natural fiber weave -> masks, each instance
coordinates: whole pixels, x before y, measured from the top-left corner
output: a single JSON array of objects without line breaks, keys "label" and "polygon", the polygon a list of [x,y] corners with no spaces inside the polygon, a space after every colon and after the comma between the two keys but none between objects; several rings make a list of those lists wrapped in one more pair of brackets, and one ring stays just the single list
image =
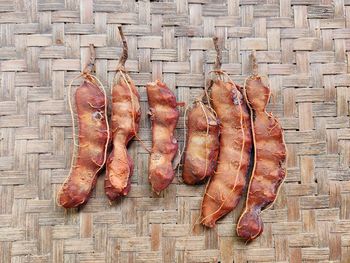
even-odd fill
[{"label": "natural fiber weave", "polygon": [[[345,262],[350,262],[350,129],[349,119],[350,81],[348,53],[350,49],[350,0],[344,0],[178,0],[174,1],[92,0],[0,0],[0,68],[1,72],[0,107],[0,262],[96,262]],[[131,144],[130,151],[135,161],[135,169],[129,196],[110,206],[104,193],[102,175],[99,179],[96,190],[87,205],[78,211],[66,211],[55,204],[56,192],[67,175],[73,150],[71,123],[67,102],[67,83],[81,70],[89,58],[88,43],[95,43],[97,55],[96,74],[109,90],[122,47],[117,28],[121,22],[128,41],[130,56],[126,65],[141,93],[142,113],[140,136],[150,148],[150,124],[146,114],[148,109],[145,91],[145,83],[161,77],[176,93],[179,100],[190,104],[201,91],[205,80],[204,73],[212,69],[215,57],[211,37],[217,34],[223,47],[223,67],[239,85],[250,72],[250,52],[256,49],[260,74],[269,75],[274,98],[270,108],[280,119],[283,125],[289,154],[287,179],[273,208],[264,213],[265,233],[255,241],[247,245],[235,236],[235,224],[244,202],[211,230],[198,226],[191,228],[198,216],[203,187],[186,186],[177,180],[159,197],[151,193],[147,177],[148,154],[136,140]],[[183,118],[179,119],[177,137],[183,142]]]}]

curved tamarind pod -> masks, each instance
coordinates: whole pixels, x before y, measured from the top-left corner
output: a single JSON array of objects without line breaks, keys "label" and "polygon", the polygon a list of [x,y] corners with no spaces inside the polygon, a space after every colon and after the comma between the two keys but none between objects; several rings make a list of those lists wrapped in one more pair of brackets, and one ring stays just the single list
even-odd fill
[{"label": "curved tamarind pod", "polygon": [[130,189],[130,182],[133,171],[133,162],[127,151],[127,145],[136,134],[139,128],[139,123],[141,114],[139,101],[140,97],[138,92],[132,80],[124,73],[119,73],[118,81],[112,86],[112,105],[111,124],[113,143],[113,149],[108,158],[106,166],[105,189],[105,193],[110,200],[114,200],[120,196],[124,196],[127,195]]},{"label": "curved tamarind pod", "polygon": [[105,163],[107,146],[109,139],[109,130],[106,115],[107,100],[105,95],[97,84],[91,81],[89,77],[76,89],[75,96],[76,108],[78,117],[79,139],[79,144],[76,159],[69,176],[64,183],[58,194],[58,204],[66,208],[74,208],[85,203],[89,198],[96,183],[98,173]]},{"label": "curved tamarind pod", "polygon": [[253,134],[253,142],[255,151],[254,156],[254,164],[250,181],[248,191],[245,209],[240,218],[237,225],[237,234],[249,241],[254,239],[262,233],[263,229],[263,223],[261,219],[260,212],[272,205],[275,200],[280,186],[286,175],[286,171],[284,165],[286,158],[286,147],[284,141],[282,128],[277,119],[270,113],[266,113],[266,106],[270,98],[270,91],[268,87],[264,85],[259,76],[252,76],[247,80],[244,88],[247,101],[251,111],[251,115]]},{"label": "curved tamarind pod", "polygon": [[172,91],[163,83],[158,80],[155,82],[150,83],[146,85],[148,101],[150,107],[150,111],[149,113],[152,124],[152,147],[149,162],[149,180],[152,186],[152,189],[158,194],[168,186],[172,181],[174,177],[174,171],[172,166],[172,162],[178,149],[178,142],[174,136],[174,132],[179,116],[179,112],[176,107],[180,104],[176,103],[176,98]]},{"label": "curved tamarind pod", "polygon": [[234,83],[230,82],[224,82],[220,80],[215,80],[212,85],[211,90],[212,105],[220,121],[220,151],[218,159],[218,166],[207,187],[202,202],[202,218],[201,223],[209,227],[213,227],[218,219],[222,217],[234,209],[238,203],[242,195],[246,182],[246,177],[249,165],[252,144],[250,120],[249,111],[244,100],[243,96],[239,91]]},{"label": "curved tamarind pod", "polygon": [[185,183],[192,185],[201,182],[205,179],[213,175],[216,167],[219,148],[219,123],[216,117],[208,107],[201,102],[196,102],[194,106],[189,112],[187,122],[188,131],[187,136],[182,177]]}]

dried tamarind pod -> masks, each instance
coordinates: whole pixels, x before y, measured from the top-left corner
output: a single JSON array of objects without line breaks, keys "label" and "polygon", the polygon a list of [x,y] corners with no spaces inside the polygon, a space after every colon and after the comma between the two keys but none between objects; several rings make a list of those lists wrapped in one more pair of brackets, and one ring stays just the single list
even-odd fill
[{"label": "dried tamarind pod", "polygon": [[263,230],[263,223],[261,217],[261,212],[271,206],[276,199],[280,186],[286,175],[286,170],[284,166],[286,158],[286,147],[283,136],[283,131],[279,122],[271,113],[267,113],[266,108],[270,98],[271,93],[269,87],[264,84],[260,76],[253,75],[247,79],[244,87],[246,100],[251,111],[251,120],[253,133],[254,157],[254,164],[248,190],[245,208],[237,224],[237,235],[249,241],[253,240],[259,236]]},{"label": "dried tamarind pod", "polygon": [[105,183],[105,193],[110,200],[114,200],[120,196],[124,196],[127,195],[130,189],[130,181],[133,171],[133,162],[127,151],[127,146],[128,144],[138,131],[139,126],[140,114],[139,95],[133,82],[127,75],[125,80],[121,78],[118,82],[113,85],[112,90],[112,114],[111,118],[112,140],[113,148],[107,159]]},{"label": "dried tamarind pod", "polygon": [[176,102],[176,98],[173,92],[163,83],[158,80],[156,82],[148,83],[146,87],[147,91],[148,102],[150,107],[150,111],[149,113],[152,124],[152,147],[149,162],[149,178],[153,191],[158,194],[168,186],[172,181],[174,177],[174,170],[172,166],[172,162],[178,150],[178,143],[174,135],[174,131],[178,122],[179,114],[177,107],[180,104]]},{"label": "dried tamarind pod", "polygon": [[202,203],[201,216],[201,223],[209,227],[215,226],[216,221],[234,209],[238,203],[242,195],[246,182],[246,177],[249,165],[252,144],[249,112],[242,95],[233,82],[225,82],[221,80],[215,80],[211,88],[212,105],[220,121],[220,149],[217,168],[209,183],[206,188]]},{"label": "dried tamarind pod", "polygon": [[134,136],[137,136],[141,112],[140,107],[140,96],[133,82],[129,76],[125,71],[125,65],[128,55],[128,50],[127,43],[121,27],[118,27],[123,43],[123,50],[114,80],[113,86],[111,90],[112,96],[112,109],[111,118],[112,140],[112,150],[108,157],[106,167],[105,188],[105,192],[108,198],[112,201],[118,198],[118,197],[127,195],[130,190],[130,182],[133,171],[133,161],[128,153],[127,146]]},{"label": "dried tamarind pod", "polygon": [[219,123],[216,116],[211,108],[206,105],[200,100],[195,102],[194,105],[188,114],[187,124],[188,130],[184,155],[184,160],[182,177],[185,183],[191,185],[196,184],[213,175],[217,164],[217,160],[219,149]]},{"label": "dried tamarind pod", "polygon": [[201,208],[201,223],[209,227],[215,226],[216,221],[234,209],[238,203],[242,195],[246,182],[246,177],[248,170],[250,159],[252,143],[249,110],[241,93],[238,88],[224,71],[220,70],[221,64],[221,54],[218,43],[218,38],[214,37],[213,40],[217,55],[214,67],[216,75],[220,78],[226,75],[230,81],[226,82],[219,79],[211,81],[211,101],[214,109],[220,122],[220,149],[217,168],[206,187]]},{"label": "dried tamarind pod", "polygon": [[[77,154],[73,153],[71,169],[69,175],[58,192],[57,199],[58,204],[66,208],[75,208],[87,202],[96,183],[98,173],[105,164],[107,147],[109,142],[109,128],[107,118],[107,100],[105,91],[102,85],[97,78],[90,74],[95,60],[93,45],[90,45],[91,55],[91,61],[84,70],[82,74],[72,80],[69,88],[69,92],[72,82],[80,76],[84,76],[84,82],[75,90],[75,98],[76,110],[78,118],[78,128],[79,132],[78,137]],[[74,115],[69,96],[69,103],[72,115],[73,129],[73,140],[75,146],[74,119]]]}]

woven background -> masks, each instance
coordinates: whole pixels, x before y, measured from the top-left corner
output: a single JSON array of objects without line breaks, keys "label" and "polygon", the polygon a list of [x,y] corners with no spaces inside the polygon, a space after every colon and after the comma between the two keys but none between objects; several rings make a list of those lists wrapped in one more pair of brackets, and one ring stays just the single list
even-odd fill
[{"label": "woven background", "polygon": [[[350,262],[350,159],[349,94],[350,6],[350,0],[215,0],[181,0],[164,2],[97,0],[0,0],[0,62],[1,76],[0,101],[0,262],[234,262]],[[129,196],[110,206],[104,194],[102,175],[99,179],[96,190],[87,205],[79,211],[66,211],[55,204],[56,192],[68,173],[72,149],[72,129],[67,103],[67,82],[78,74],[88,58],[88,43],[95,43],[97,55],[96,74],[109,90],[121,49],[117,26],[123,24],[130,51],[127,67],[140,90],[143,110],[140,135],[150,147],[150,125],[147,116],[145,84],[157,78],[163,79],[176,93],[179,101],[191,102],[200,92],[204,84],[204,72],[211,71],[215,57],[211,37],[217,35],[225,48],[223,52],[223,67],[240,85],[250,72],[250,51],[256,48],[260,74],[269,74],[275,102],[269,107],[282,121],[289,153],[287,179],[273,208],[264,213],[265,232],[258,240],[246,245],[236,237],[234,230],[242,205],[222,220],[215,229],[208,230],[198,226],[190,231],[198,216],[203,187],[187,187],[176,180],[159,198],[151,193],[147,178],[148,155],[138,142],[133,142],[130,148],[135,162],[132,190]],[[178,140],[183,141],[183,117],[177,129]]]}]

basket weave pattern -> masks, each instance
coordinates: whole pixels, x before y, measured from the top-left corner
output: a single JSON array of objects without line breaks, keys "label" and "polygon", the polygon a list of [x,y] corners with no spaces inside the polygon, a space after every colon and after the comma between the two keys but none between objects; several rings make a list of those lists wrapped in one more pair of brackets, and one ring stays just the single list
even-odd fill
[{"label": "basket weave pattern", "polygon": [[[349,125],[350,75],[349,59],[350,41],[350,0],[215,0],[136,1],[94,0],[0,0],[0,252],[0,262],[85,262],[295,262],[350,262],[350,129]],[[128,197],[110,206],[104,192],[103,175],[99,177],[96,189],[87,205],[78,210],[66,211],[56,205],[55,195],[68,173],[73,149],[71,120],[67,100],[67,88],[69,81],[79,73],[89,58],[89,43],[96,45],[96,74],[109,92],[121,50],[121,43],[117,28],[122,23],[129,47],[129,58],[126,67],[140,91],[142,112],[140,136],[147,146],[151,146],[150,127],[145,89],[146,82],[161,78],[176,94],[179,101],[190,103],[201,93],[206,79],[204,73],[212,70],[215,56],[211,37],[218,36],[223,50],[223,69],[240,85],[251,72],[250,55],[252,50],[256,50],[260,74],[269,76],[273,97],[269,108],[282,122],[289,153],[287,165],[288,176],[273,207],[263,214],[265,229],[263,235],[247,246],[235,235],[235,224],[243,206],[243,201],[211,231],[196,224],[204,186],[188,187],[176,178],[167,190],[158,197],[152,193],[147,178],[148,154],[136,140],[128,148],[135,162],[132,189]],[[176,132],[182,148],[184,120],[181,116]]]}]

